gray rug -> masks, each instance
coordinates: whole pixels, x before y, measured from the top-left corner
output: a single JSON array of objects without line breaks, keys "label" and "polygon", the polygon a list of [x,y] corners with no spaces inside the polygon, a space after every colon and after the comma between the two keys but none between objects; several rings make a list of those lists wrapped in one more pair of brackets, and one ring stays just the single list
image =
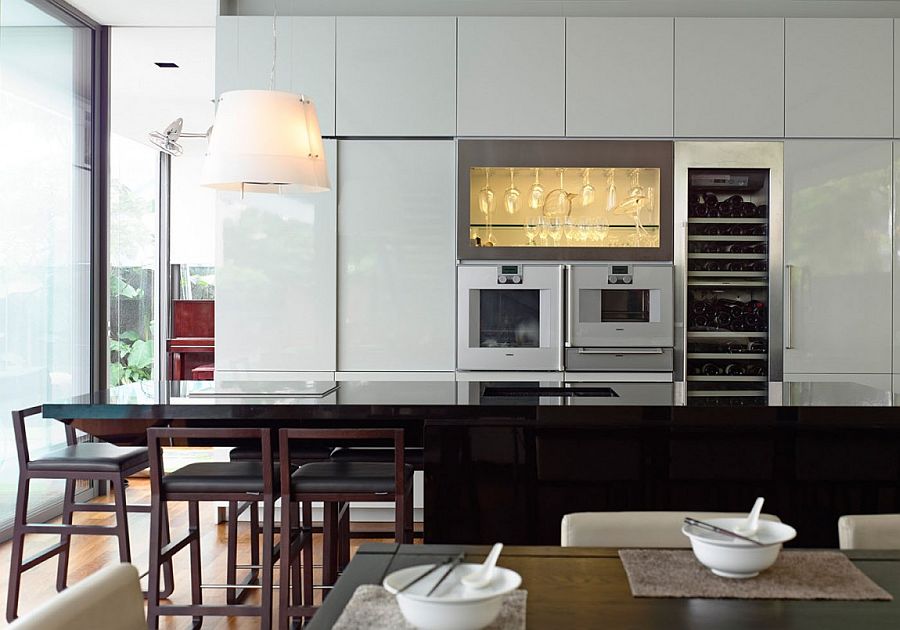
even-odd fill
[{"label": "gray rug", "polygon": [[[394,596],[378,585],[362,585],[357,588],[341,615],[333,627],[334,630],[416,630],[404,618]],[[497,618],[488,628],[488,630],[524,630],[526,626],[525,622],[526,612],[527,590],[518,590],[507,595]]]},{"label": "gray rug", "polygon": [[619,554],[626,571],[633,595],[637,597],[690,598],[784,599],[795,600],[893,600],[892,596],[876,584],[853,564],[842,552],[783,550],[771,568],[750,579],[730,579],[718,577],[697,561],[691,550],[622,549]]}]

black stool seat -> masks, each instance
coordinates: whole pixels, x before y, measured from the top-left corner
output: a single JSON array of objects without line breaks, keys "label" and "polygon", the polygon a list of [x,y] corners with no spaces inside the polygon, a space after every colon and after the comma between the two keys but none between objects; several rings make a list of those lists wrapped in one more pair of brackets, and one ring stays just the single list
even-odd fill
[{"label": "black stool seat", "polygon": [[67,446],[50,452],[28,462],[27,466],[30,471],[50,471],[63,469],[73,472],[117,472],[130,469],[143,469],[148,467],[149,456],[147,447],[120,447],[105,443],[94,443],[86,442]]},{"label": "black stool seat", "polygon": [[[163,477],[161,483],[163,489],[168,493],[224,493],[263,492],[263,466],[261,462],[242,461],[240,462],[205,462],[189,464]],[[276,492],[278,487],[277,474],[273,480]]]},{"label": "black stool seat", "polygon": [[[295,445],[290,450],[290,458],[292,463],[299,464],[315,461],[327,460],[332,451],[332,447],[322,446],[305,446]],[[230,461],[262,461],[262,454],[259,447],[245,446],[233,448],[229,454]],[[273,457],[277,462],[278,456],[276,452]]]},{"label": "black stool seat", "polygon": [[[292,489],[299,493],[393,493],[395,489],[395,468],[393,463],[346,461],[331,461],[329,462],[316,462],[303,465],[292,475]],[[414,468],[409,465],[404,465],[405,482],[411,482]]]},{"label": "black stool seat", "polygon": [[[394,448],[386,447],[338,447],[331,452],[331,459],[337,461],[377,462],[390,463],[394,462]],[[405,462],[417,470],[424,470],[424,449],[420,447],[409,447],[404,449]]]}]

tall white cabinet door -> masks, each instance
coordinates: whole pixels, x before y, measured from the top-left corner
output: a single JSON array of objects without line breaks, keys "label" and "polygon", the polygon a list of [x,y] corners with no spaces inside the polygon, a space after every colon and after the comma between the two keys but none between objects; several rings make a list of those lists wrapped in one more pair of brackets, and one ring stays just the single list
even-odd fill
[{"label": "tall white cabinet door", "polygon": [[782,137],[784,133],[784,20],[780,18],[675,18],[675,134],[680,137]]},{"label": "tall white cabinet door", "polygon": [[455,175],[455,147],[452,141],[349,140],[340,142],[339,177],[341,184],[338,213],[339,254],[338,265],[338,369],[342,371],[446,371],[454,369],[455,261],[454,247]]},{"label": "tall white cabinet door", "polygon": [[845,140],[795,140],[785,142],[784,159],[785,185],[784,249],[785,325],[784,373],[873,373],[887,374],[891,372],[891,261],[891,141]]},{"label": "tall white cabinet door", "polygon": [[787,18],[785,29],[785,129],[787,137],[892,137],[893,123],[893,20],[872,18],[847,19]]},{"label": "tall white cabinet door", "polygon": [[673,57],[674,51],[673,18],[567,18],[566,26],[566,136],[644,136],[671,136],[673,132]]},{"label": "tall white cabinet door", "polygon": [[[894,374],[900,374],[900,200],[896,199],[900,191],[900,141],[894,141],[893,146],[893,183],[894,189],[893,206],[893,234],[892,249],[893,307],[892,311],[893,323],[893,355],[892,370]],[[900,389],[897,389],[898,396],[900,396]]]},{"label": "tall white cabinet door", "polygon": [[325,148],[332,188],[329,192],[301,195],[247,194],[242,200],[238,193],[220,193],[217,211],[216,294],[216,370],[309,372],[314,371],[334,372],[336,365],[336,231],[337,144],[335,140],[325,140]]},{"label": "tall white cabinet door", "polygon": [[566,54],[564,18],[533,17],[460,17],[458,21],[458,136],[565,136]]},{"label": "tall white cabinet door", "polygon": [[[335,67],[335,17],[282,17],[277,19],[277,50],[275,68],[275,89],[301,94],[312,100],[315,105],[323,135],[334,135]],[[216,93],[240,89],[268,89],[272,88],[273,36],[271,18],[255,16],[225,16],[217,18],[216,43]]]},{"label": "tall white cabinet door", "polygon": [[456,131],[456,19],[449,17],[337,17],[337,131],[342,136],[454,136]]}]

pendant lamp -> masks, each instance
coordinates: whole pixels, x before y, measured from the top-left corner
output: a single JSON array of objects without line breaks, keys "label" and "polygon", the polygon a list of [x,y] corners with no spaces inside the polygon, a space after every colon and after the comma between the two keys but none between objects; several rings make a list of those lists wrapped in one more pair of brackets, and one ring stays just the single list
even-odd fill
[{"label": "pendant lamp", "polygon": [[238,90],[223,93],[220,98],[201,175],[201,184],[218,190],[248,192],[322,192],[330,189],[323,143],[314,104],[302,96],[285,92],[269,90]]},{"label": "pendant lamp", "polygon": [[269,90],[241,90],[225,92],[220,96],[201,174],[201,184],[218,190],[248,192],[322,192],[330,189],[321,133],[314,105],[301,95],[274,90],[277,52],[277,0],[273,0],[272,30],[273,34],[273,54]]}]

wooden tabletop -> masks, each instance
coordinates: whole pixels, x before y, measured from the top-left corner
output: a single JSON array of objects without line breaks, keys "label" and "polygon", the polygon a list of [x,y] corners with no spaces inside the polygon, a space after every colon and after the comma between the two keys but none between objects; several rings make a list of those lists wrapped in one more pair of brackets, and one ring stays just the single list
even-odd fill
[{"label": "wooden tabletop", "polygon": [[[528,590],[527,628],[605,628],[611,630],[706,630],[781,630],[847,630],[853,628],[896,630],[900,627],[900,552],[847,552],[855,565],[895,597],[891,602],[634,598],[631,594],[624,569],[615,549],[544,547],[505,547],[499,564],[522,574],[524,589]],[[435,556],[444,556],[466,551],[466,561],[480,562],[490,548],[446,545],[399,545],[378,543],[362,546],[309,626],[311,630],[331,628],[357,587],[363,584],[379,584],[387,573],[406,567],[432,562]]]}]

